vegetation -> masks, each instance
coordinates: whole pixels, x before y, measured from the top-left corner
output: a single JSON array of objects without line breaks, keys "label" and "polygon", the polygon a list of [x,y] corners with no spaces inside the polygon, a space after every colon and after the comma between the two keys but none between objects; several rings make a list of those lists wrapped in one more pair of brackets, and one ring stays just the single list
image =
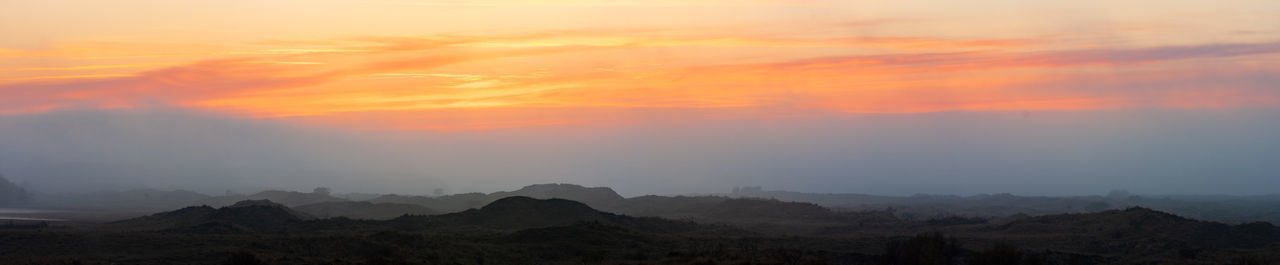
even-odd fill
[{"label": "vegetation", "polygon": [[[1017,217],[999,221],[977,217],[943,216],[921,220],[900,218],[891,210],[840,213],[814,204],[767,199],[712,197],[644,197],[610,200],[599,191],[577,192],[574,196],[606,199],[614,209],[646,213],[646,217],[612,213],[575,200],[515,196],[500,198],[475,208],[452,213],[401,215],[396,217],[359,219],[313,215],[314,210],[352,211],[396,205],[419,209],[422,205],[340,201],[315,203],[294,207],[265,200],[245,200],[221,207],[196,206],[103,224],[29,222],[0,225],[0,251],[3,264],[910,264],[914,265],[969,264],[1265,264],[1280,260],[1280,228],[1261,222],[1233,225],[1195,220],[1141,207],[1096,212]],[[488,195],[473,194],[459,197],[428,198],[437,202],[463,202],[459,198],[484,201]],[[566,192],[566,186],[541,187],[542,196],[557,197],[556,192]],[[306,195],[325,200],[327,192],[317,191]]]},{"label": "vegetation", "polygon": [[0,206],[11,206],[22,205],[26,203],[28,195],[26,190],[11,182],[0,175]]}]

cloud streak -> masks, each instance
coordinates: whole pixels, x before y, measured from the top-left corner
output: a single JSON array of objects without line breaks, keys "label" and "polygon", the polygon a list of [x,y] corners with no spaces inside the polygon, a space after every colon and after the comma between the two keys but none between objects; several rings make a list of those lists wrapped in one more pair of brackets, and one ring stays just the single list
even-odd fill
[{"label": "cloud streak", "polygon": [[[1155,106],[1185,107],[1276,106],[1274,85],[1266,77],[1280,69],[1250,64],[1228,65],[1226,69],[1197,69],[1195,65],[1242,57],[1273,56],[1280,51],[1280,42],[1206,44],[1122,49],[1105,48],[1050,50],[1039,48],[1043,40],[1017,39],[962,40],[919,37],[740,38],[660,36],[664,31],[636,31],[641,35],[627,36],[603,29],[488,36],[378,37],[348,38],[336,41],[304,40],[268,42],[293,48],[261,49],[252,56],[210,60],[136,73],[111,73],[14,78],[0,84],[0,91],[13,96],[0,98],[1,111],[14,114],[63,107],[129,108],[156,104],[202,108],[255,117],[288,117],[368,128],[377,127],[352,116],[364,114],[364,119],[385,121],[383,128],[446,130],[500,128],[602,122],[626,119],[619,116],[585,117],[577,113],[616,109],[688,109],[763,110],[788,113],[799,112],[907,113],[967,110],[1074,110]],[[858,50],[860,54],[825,51],[813,58],[765,57],[763,62],[726,57],[692,63],[638,63],[634,54],[661,52],[663,62],[699,57],[704,46],[766,51],[778,47],[839,47],[890,48],[886,50]],[[482,109],[560,109],[576,111],[539,111],[539,117],[496,115]],[[483,112],[468,120],[432,118],[432,113]],[[118,68],[91,66],[22,69],[97,70]],[[373,119],[373,114],[394,117]],[[424,69],[456,74],[431,73]],[[480,70],[510,68],[506,71]]]}]

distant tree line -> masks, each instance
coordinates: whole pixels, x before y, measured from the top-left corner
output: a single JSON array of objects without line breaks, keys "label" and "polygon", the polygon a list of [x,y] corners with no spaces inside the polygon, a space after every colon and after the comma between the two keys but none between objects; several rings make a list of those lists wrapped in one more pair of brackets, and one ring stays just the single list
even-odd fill
[{"label": "distant tree line", "polygon": [[0,206],[7,206],[20,205],[26,202],[28,197],[27,191],[21,187],[11,182],[0,175]]}]

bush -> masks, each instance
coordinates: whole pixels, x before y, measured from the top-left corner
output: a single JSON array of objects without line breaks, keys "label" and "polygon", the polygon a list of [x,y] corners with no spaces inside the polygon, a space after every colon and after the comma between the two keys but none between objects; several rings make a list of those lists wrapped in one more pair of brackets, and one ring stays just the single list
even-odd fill
[{"label": "bush", "polygon": [[897,265],[943,265],[954,264],[956,258],[961,252],[958,240],[946,237],[940,233],[933,233],[931,234],[921,234],[904,241],[893,241],[888,243],[886,247],[886,253],[880,258],[884,264]]},{"label": "bush", "polygon": [[264,264],[256,256],[250,253],[244,252],[236,252],[230,254],[228,258],[222,264],[229,265],[259,265]]}]

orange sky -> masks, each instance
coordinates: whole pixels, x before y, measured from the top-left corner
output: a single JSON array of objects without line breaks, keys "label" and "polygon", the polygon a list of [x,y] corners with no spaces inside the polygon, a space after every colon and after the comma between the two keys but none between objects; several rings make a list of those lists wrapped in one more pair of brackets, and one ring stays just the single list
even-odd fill
[{"label": "orange sky", "polygon": [[195,108],[243,118],[276,118],[363,129],[422,130],[466,130],[644,121],[644,115],[690,111],[689,119],[830,114],[1066,110],[1133,108],[1280,107],[1280,24],[1273,18],[1280,10],[1275,1],[1233,1],[1224,4],[1201,1],[966,1],[964,5],[924,1],[720,1],[584,1],[562,0],[496,1],[419,0],[385,1],[226,1],[208,2],[144,1],[0,1],[0,116],[73,108],[143,108],[157,106]]}]

